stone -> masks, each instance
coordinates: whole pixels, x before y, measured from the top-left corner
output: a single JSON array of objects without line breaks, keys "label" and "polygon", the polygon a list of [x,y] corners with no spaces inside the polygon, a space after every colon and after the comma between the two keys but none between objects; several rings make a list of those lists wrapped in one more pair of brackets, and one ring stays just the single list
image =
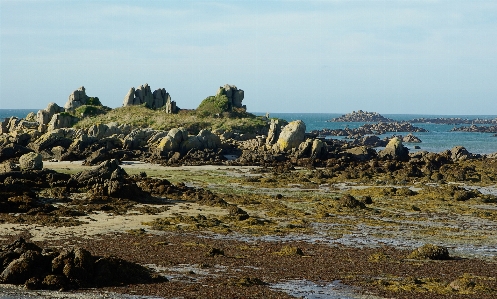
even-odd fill
[{"label": "stone", "polygon": [[448,249],[446,247],[430,244],[426,244],[422,246],[413,251],[408,257],[408,258],[415,259],[421,259],[442,260],[448,260],[452,257],[450,257]]},{"label": "stone", "polygon": [[472,154],[468,152],[466,148],[462,146],[455,146],[450,150],[451,156],[452,161],[461,161],[465,160],[470,159],[472,158]]},{"label": "stone", "polygon": [[9,161],[5,161],[7,162],[0,163],[0,173],[2,173],[14,171],[19,171],[20,169],[21,168],[14,163]]},{"label": "stone", "polygon": [[304,122],[300,120],[296,120],[289,123],[289,124],[282,128],[280,135],[276,144],[276,149],[280,151],[285,151],[289,150],[293,148],[297,148],[300,144],[300,143],[304,141],[306,127]]},{"label": "stone", "polygon": [[123,107],[134,105],[134,101],[135,89],[136,88],[132,87],[125,96],[123,102]]},{"label": "stone", "polygon": [[193,149],[200,149],[202,146],[202,142],[203,141],[199,140],[198,136],[191,136],[183,142],[181,143],[180,148],[182,152],[187,152]]},{"label": "stone", "polygon": [[86,104],[89,98],[86,94],[86,92],[84,86],[81,86],[80,88],[72,92],[68,100],[64,106],[66,110],[66,111],[70,111],[74,110],[79,107]]},{"label": "stone", "polygon": [[197,136],[198,140],[200,140],[201,144],[201,149],[207,148],[208,149],[214,149],[218,148],[221,144],[221,142],[220,137],[214,134],[209,130],[205,129],[204,129],[199,132]]},{"label": "stone", "polygon": [[402,141],[406,143],[420,143],[422,142],[419,138],[415,136],[411,133],[409,133],[409,134],[404,137],[403,137]]},{"label": "stone", "polygon": [[409,158],[409,150],[405,147],[404,147],[400,138],[396,137],[393,137],[388,143],[384,150],[381,150],[378,154],[380,158],[392,159],[394,160],[403,161],[407,161]]},{"label": "stone", "polygon": [[348,148],[345,152],[353,156],[355,160],[362,161],[366,161],[376,156],[376,151],[366,146],[358,146],[360,147],[356,147],[349,149]]},{"label": "stone", "polygon": [[54,114],[51,120],[48,125],[48,131],[52,131],[52,130],[64,128],[69,128],[73,126],[78,120],[78,118],[73,116],[69,114],[61,113],[57,113],[59,114]]},{"label": "stone", "polygon": [[39,170],[43,169],[43,163],[41,154],[39,154],[31,152],[21,156],[19,159],[19,162],[21,170]]},{"label": "stone", "polygon": [[228,99],[229,104],[229,108],[239,108],[246,109],[246,106],[243,105],[242,102],[244,98],[244,91],[240,89],[239,89],[234,85],[225,84],[223,87],[219,87],[218,92],[217,90],[216,96],[223,95],[224,93]]},{"label": "stone", "polygon": [[60,113],[64,111],[64,108],[63,108],[59,106],[55,103],[52,102],[48,104],[46,108],[37,112],[36,121],[41,125],[48,125],[52,118],[54,114]]},{"label": "stone", "polygon": [[272,145],[276,143],[278,139],[281,132],[282,125],[281,120],[275,119],[271,119],[271,122],[270,122],[268,135],[266,140],[266,144],[268,145]]}]

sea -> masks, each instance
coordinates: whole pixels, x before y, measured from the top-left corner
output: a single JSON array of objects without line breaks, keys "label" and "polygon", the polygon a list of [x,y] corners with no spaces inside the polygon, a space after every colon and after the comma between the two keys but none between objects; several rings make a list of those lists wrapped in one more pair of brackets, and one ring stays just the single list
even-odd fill
[{"label": "sea", "polygon": [[[414,126],[426,129],[428,132],[412,133],[416,136],[420,138],[422,142],[418,144],[404,144],[412,152],[423,150],[431,152],[440,152],[451,149],[455,146],[464,146],[470,153],[477,154],[488,154],[497,152],[497,137],[492,133],[458,132],[450,132],[454,125],[423,123],[413,123]],[[268,116],[288,120],[286,121],[301,120],[305,122],[307,131],[326,129],[343,129],[347,127],[352,129],[359,127],[365,123],[357,122],[328,122],[332,119],[341,116],[345,113],[272,113]],[[474,119],[496,119],[497,115],[434,115],[412,114],[381,114],[385,117],[400,121],[406,121],[421,118],[451,118]],[[0,120],[14,116],[20,118],[25,118],[28,113],[32,112],[36,113],[39,109],[0,109]],[[395,135],[407,135],[409,132],[394,132],[378,136],[381,138],[388,137]],[[267,113],[255,112],[254,114],[262,116]],[[332,136],[327,138],[342,139],[343,137]],[[421,149],[415,149],[414,146],[419,146]]]}]

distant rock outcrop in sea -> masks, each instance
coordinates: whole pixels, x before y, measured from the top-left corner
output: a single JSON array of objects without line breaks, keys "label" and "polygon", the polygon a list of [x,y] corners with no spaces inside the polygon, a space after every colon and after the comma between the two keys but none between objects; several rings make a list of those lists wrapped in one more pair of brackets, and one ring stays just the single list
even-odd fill
[{"label": "distant rock outcrop in sea", "polygon": [[392,122],[396,121],[388,118],[387,118],[376,112],[370,112],[359,110],[357,112],[355,111],[352,112],[341,116],[341,117],[331,119],[329,122]]}]

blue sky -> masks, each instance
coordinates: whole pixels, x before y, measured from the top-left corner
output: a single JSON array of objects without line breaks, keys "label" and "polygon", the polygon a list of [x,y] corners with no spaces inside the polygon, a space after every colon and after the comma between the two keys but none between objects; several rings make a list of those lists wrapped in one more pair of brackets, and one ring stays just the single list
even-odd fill
[{"label": "blue sky", "polygon": [[180,108],[196,108],[205,97],[215,94],[218,86],[232,84],[245,91],[245,103],[251,112],[310,112],[345,113],[360,109],[385,113],[443,114],[496,114],[497,80],[497,1],[339,1],[57,1],[0,0],[0,108],[44,108],[51,101],[63,106],[72,91],[84,85],[89,96],[98,96],[105,106],[120,107],[128,89],[148,82],[152,89],[165,88]]}]

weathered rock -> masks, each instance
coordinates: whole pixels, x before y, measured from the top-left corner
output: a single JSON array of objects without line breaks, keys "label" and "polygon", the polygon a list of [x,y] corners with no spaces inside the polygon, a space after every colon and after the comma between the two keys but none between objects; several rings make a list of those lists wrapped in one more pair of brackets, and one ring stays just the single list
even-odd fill
[{"label": "weathered rock", "polygon": [[358,200],[352,196],[348,194],[344,194],[339,200],[339,205],[342,207],[354,209],[358,208],[362,209],[365,208],[365,203],[362,202]]},{"label": "weathered rock", "polygon": [[383,116],[376,112],[369,112],[360,110],[356,111],[358,112],[354,111],[351,113],[340,116],[342,117],[334,118],[330,121],[332,122],[390,122],[394,121],[394,120],[383,117]]},{"label": "weathered rock", "polygon": [[422,142],[419,138],[415,136],[411,133],[409,133],[409,134],[404,137],[403,137],[402,141],[406,143],[420,143]]},{"label": "weathered rock", "polygon": [[197,138],[200,140],[201,144],[201,148],[199,149],[214,149],[218,148],[221,144],[221,141],[219,137],[211,132],[210,130],[204,129],[198,133]]},{"label": "weathered rock", "polygon": [[37,152],[44,150],[49,149],[56,146],[61,146],[67,149],[71,145],[74,132],[73,130],[57,129],[48,132],[44,134],[34,142],[31,143],[27,146]]},{"label": "weathered rock", "polygon": [[271,119],[268,135],[266,140],[266,144],[268,145],[272,145],[276,143],[278,139],[281,132],[282,125],[281,120],[275,119]]},{"label": "weathered rock", "polygon": [[360,147],[356,147],[349,149],[348,148],[345,152],[353,156],[355,160],[360,161],[366,161],[371,159],[375,157],[377,152],[373,149],[369,147],[365,146],[358,146]]},{"label": "weathered rock", "polygon": [[135,149],[139,149],[141,147],[146,146],[147,142],[147,140],[151,138],[153,135],[157,133],[157,131],[148,128],[146,129],[136,129],[132,131],[124,138],[123,143],[123,148],[129,150]]},{"label": "weathered rock", "polygon": [[32,243],[27,243],[22,238],[1,249],[0,256],[8,258],[3,260],[0,282],[22,285],[29,289],[46,289],[55,290],[62,289],[66,290],[80,288],[111,286],[126,284],[149,283],[168,280],[155,275],[151,270],[142,266],[119,258],[94,256],[87,250],[78,247],[58,253],[54,251],[44,250]]},{"label": "weathered rock", "polygon": [[64,106],[64,107],[67,111],[71,111],[81,106],[86,104],[89,98],[86,94],[84,86],[81,86],[80,88],[72,92],[68,100]]},{"label": "weathered rock", "polygon": [[450,259],[449,251],[446,247],[430,244],[426,244],[421,247],[418,248],[412,252],[409,256],[409,258],[414,259],[421,259],[442,260],[446,260]]},{"label": "weathered rock", "polygon": [[198,136],[189,136],[188,139],[187,139],[181,143],[180,148],[182,152],[187,152],[193,149],[200,149],[202,146],[202,142],[203,141],[199,140]]},{"label": "weathered rock", "polygon": [[299,146],[301,142],[303,142],[305,137],[305,133],[306,127],[304,122],[300,120],[296,120],[291,122],[283,128],[276,144],[276,148],[281,151],[286,151]]},{"label": "weathered rock", "polygon": [[135,89],[136,88],[132,87],[125,96],[123,102],[123,106],[141,105],[144,104],[149,108],[154,109],[165,108],[165,113],[177,113],[179,109],[176,105],[176,102],[172,101],[170,95],[164,88],[160,88],[156,90],[152,93],[150,86],[148,84],[144,84]]},{"label": "weathered rock", "polygon": [[19,162],[21,170],[39,170],[43,169],[43,165],[42,156],[39,154],[31,152],[24,155],[19,158]]},{"label": "weathered rock", "polygon": [[472,154],[468,152],[466,148],[462,146],[455,146],[450,150],[451,156],[452,161],[458,161],[470,159],[472,158]]},{"label": "weathered rock", "polygon": [[135,89],[136,88],[132,87],[125,96],[123,102],[123,107],[134,105]]},{"label": "weathered rock", "polygon": [[2,161],[6,161],[6,160],[20,157],[25,154],[26,154],[33,151],[32,150],[26,147],[16,144],[11,143],[0,147],[0,162]]},{"label": "weathered rock", "polygon": [[29,278],[40,275],[48,271],[48,264],[45,259],[40,252],[29,250],[24,253],[17,259],[11,262],[3,271],[0,275],[0,280],[2,283],[19,284],[24,284]]},{"label": "weathered rock", "polygon": [[48,125],[48,131],[50,131],[63,128],[68,128],[75,124],[78,120],[78,118],[66,113],[60,113],[53,115],[53,116]]},{"label": "weathered rock", "polygon": [[403,146],[402,141],[397,137],[395,137],[390,140],[385,149],[380,151],[377,155],[381,158],[391,159],[401,161],[407,161],[409,158],[409,152],[407,148]]},{"label": "weathered rock", "polygon": [[112,160],[104,161],[97,167],[93,169],[83,171],[79,173],[72,175],[71,179],[75,181],[79,184],[88,185],[95,181],[102,180],[107,180],[111,179],[113,172],[117,170],[125,172],[119,165],[119,161],[114,159]]},{"label": "weathered rock", "polygon": [[226,95],[228,99],[229,104],[229,108],[241,108],[246,109],[246,106],[242,104],[242,102],[244,98],[244,91],[240,89],[238,89],[235,85],[231,85],[227,84],[222,87],[219,87],[218,92],[217,90],[216,96],[222,95]]},{"label": "weathered rock", "polygon": [[60,107],[55,103],[52,102],[48,104],[46,108],[37,112],[37,116],[36,118],[37,122],[41,125],[48,125],[52,118],[54,114],[60,113],[64,111],[64,108]]},{"label": "weathered rock", "polygon": [[6,162],[0,163],[0,173],[5,172],[18,171],[20,170],[19,165],[18,167],[15,163],[8,161]]}]

